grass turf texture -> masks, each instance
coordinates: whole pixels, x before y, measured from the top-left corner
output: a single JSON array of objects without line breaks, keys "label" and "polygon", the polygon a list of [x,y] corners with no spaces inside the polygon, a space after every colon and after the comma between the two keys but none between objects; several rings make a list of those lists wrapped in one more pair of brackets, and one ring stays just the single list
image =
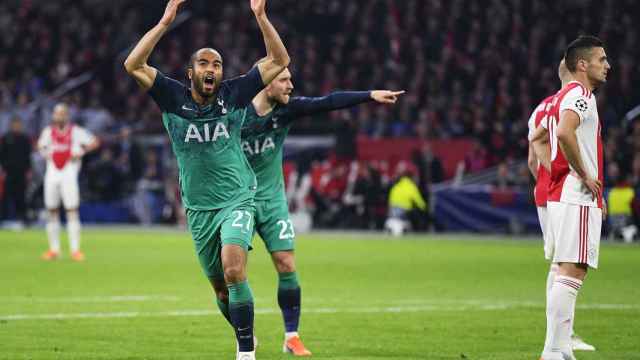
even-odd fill
[{"label": "grass turf texture", "polygon": [[[547,264],[542,257],[542,245],[536,241],[510,241],[487,237],[453,236],[408,237],[398,242],[382,235],[316,234],[298,236],[297,262],[303,291],[303,313],[300,332],[314,359],[537,359],[542,348],[545,328],[544,297]],[[182,232],[150,230],[106,230],[88,229],[83,231],[83,248],[88,256],[85,263],[71,263],[67,254],[58,262],[43,262],[38,257],[46,249],[44,231],[0,232],[0,359],[235,359],[235,342],[231,328],[218,313],[208,283],[200,271],[189,236]],[[604,244],[601,250],[601,269],[590,273],[578,298],[576,331],[599,350],[594,353],[577,352],[577,359],[640,359],[640,247]],[[288,359],[281,351],[283,327],[276,299],[277,276],[259,238],[249,260],[250,281],[256,300],[256,334],[259,338],[258,359]]]}]

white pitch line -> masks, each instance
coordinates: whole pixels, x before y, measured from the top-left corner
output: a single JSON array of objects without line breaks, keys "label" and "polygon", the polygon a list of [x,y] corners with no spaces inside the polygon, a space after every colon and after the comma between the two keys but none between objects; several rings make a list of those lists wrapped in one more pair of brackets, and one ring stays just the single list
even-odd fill
[{"label": "white pitch line", "polygon": [[92,296],[70,297],[28,297],[24,296],[8,297],[0,297],[0,303],[16,302],[23,303],[101,303],[124,302],[175,302],[180,300],[181,298],[176,296],[162,295],[123,295],[121,296]]},{"label": "white pitch line", "polygon": [[[360,313],[373,314],[430,312],[447,311],[485,311],[506,310],[520,308],[543,308],[543,304],[532,305],[528,302],[521,303],[503,303],[476,305],[457,305],[453,306],[441,305],[376,307],[367,307],[339,308],[335,307],[313,308],[302,309],[304,314],[328,314],[349,313],[356,314]],[[188,310],[160,311],[156,312],[114,312],[92,313],[68,313],[46,314],[23,314],[1,315],[0,321],[37,320],[96,319],[119,318],[158,317],[174,317],[207,316],[219,314],[217,310],[209,309],[192,309]],[[578,307],[578,309],[609,310],[640,310],[640,305],[628,304],[586,304]],[[260,315],[281,313],[279,308],[257,308],[254,313]]]}]

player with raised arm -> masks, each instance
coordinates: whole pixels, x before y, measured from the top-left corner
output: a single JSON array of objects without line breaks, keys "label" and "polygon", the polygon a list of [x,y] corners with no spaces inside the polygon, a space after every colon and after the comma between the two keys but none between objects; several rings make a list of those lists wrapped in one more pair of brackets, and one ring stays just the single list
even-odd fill
[{"label": "player with raised arm", "polygon": [[174,20],[179,6],[186,0],[170,0],[161,21],[142,37],[125,62],[125,69],[154,100],[162,111],[162,119],[169,136],[178,162],[180,186],[189,226],[201,267],[211,283],[224,314],[235,330],[238,347],[237,360],[255,360],[253,329],[253,296],[247,280],[246,268],[247,256],[253,234],[255,205],[256,178],[241,148],[240,135],[247,108],[253,98],[289,64],[289,56],[279,36],[265,14],[265,0],[251,0],[251,7],[263,36],[267,52],[266,60],[243,76],[223,82],[223,59],[215,49],[201,48],[190,57],[187,73],[190,82],[189,87],[164,75],[146,62],[155,46]]},{"label": "player with raised arm", "polygon": [[82,157],[88,152],[95,150],[99,145],[99,141],[90,132],[79,126],[70,122],[69,107],[63,103],[59,103],[53,108],[52,125],[45,127],[42,131],[37,144],[39,152],[45,157],[47,165],[44,180],[44,202],[48,214],[46,229],[49,245],[49,250],[42,255],[43,260],[57,260],[60,255],[60,242],[59,238],[60,224],[59,208],[61,201],[65,210],[66,216],[68,237],[70,246],[71,259],[75,261],[84,261],[85,255],[80,251],[81,226],[79,214],[79,206],[80,198],[78,180]]},{"label": "player with raised arm", "polygon": [[324,97],[291,97],[293,86],[289,70],[285,69],[263,90],[256,96],[248,107],[246,120],[242,131],[243,149],[257,177],[258,185],[256,196],[256,230],[263,240],[267,249],[271,255],[279,279],[277,296],[284,320],[285,332],[283,351],[298,356],[310,356],[311,352],[306,349],[299,336],[298,329],[301,307],[301,291],[296,270],[294,251],[295,230],[289,216],[288,205],[285,193],[282,163],[284,141],[294,121],[300,117],[349,107],[371,101],[386,104],[394,104],[404,91],[354,91],[336,92]]},{"label": "player with raised arm", "polygon": [[551,154],[551,174],[547,206],[550,232],[553,239],[553,262],[559,265],[547,302],[547,333],[541,359],[546,360],[559,360],[574,359],[570,338],[574,319],[576,299],[589,267],[597,269],[602,222],[606,211],[602,194],[603,172],[603,157],[600,120],[593,91],[605,82],[610,67],[602,41],[592,36],[580,36],[567,47],[565,54],[565,63],[574,80],[565,86],[556,94],[547,124],[550,135]]},{"label": "player with raised arm", "polygon": [[[553,104],[555,94],[544,99],[536,108],[532,114],[528,122],[530,143],[529,147],[528,162],[529,168],[536,181],[534,192],[534,196],[541,228],[543,235],[544,253],[547,260],[553,260],[553,239],[549,230],[547,208],[547,201],[550,177],[550,145],[547,128],[547,123]],[[594,351],[595,347],[584,342],[579,336],[574,333],[572,328],[571,335],[572,350]],[[570,73],[567,69],[563,58],[558,68],[558,75],[561,82],[561,88],[564,88],[567,84],[573,80]],[[546,298],[549,298],[550,291],[555,279],[558,267],[557,263],[551,262],[547,278],[546,287]]]}]

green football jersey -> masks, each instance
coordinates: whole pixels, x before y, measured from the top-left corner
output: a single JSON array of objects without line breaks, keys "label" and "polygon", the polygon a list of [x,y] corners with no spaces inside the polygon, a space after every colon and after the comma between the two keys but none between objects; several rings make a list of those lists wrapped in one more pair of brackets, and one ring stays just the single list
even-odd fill
[{"label": "green football jersey", "polygon": [[369,91],[341,91],[322,97],[292,97],[287,104],[277,104],[270,113],[262,117],[257,114],[253,105],[248,105],[246,118],[242,133],[242,148],[257,177],[258,189],[255,197],[256,201],[275,199],[280,199],[284,190],[284,178],[282,169],[283,151],[284,142],[294,120],[300,117],[346,108],[372,100]]},{"label": "green football jersey", "polygon": [[284,142],[290,128],[290,123],[279,123],[278,108],[271,112],[265,116],[261,117],[257,114],[253,106],[248,106],[245,123],[242,132],[242,148],[257,178],[258,187],[255,197],[256,200],[266,200],[279,195],[284,191],[284,178],[282,168],[283,148]]},{"label": "green football jersey", "polygon": [[182,84],[159,73],[149,93],[161,108],[163,123],[171,141],[172,149],[177,159],[182,200],[186,208],[193,210],[213,210],[223,208],[253,198],[256,190],[256,177],[241,148],[241,131],[247,110],[247,104],[263,86],[258,70],[253,70],[245,76],[228,81],[222,82],[216,101],[208,106],[199,106],[193,101],[189,89]]}]

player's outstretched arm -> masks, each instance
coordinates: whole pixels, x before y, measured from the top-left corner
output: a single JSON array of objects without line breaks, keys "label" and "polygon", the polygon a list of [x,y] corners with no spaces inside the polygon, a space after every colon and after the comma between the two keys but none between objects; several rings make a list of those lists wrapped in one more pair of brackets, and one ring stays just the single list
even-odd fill
[{"label": "player's outstretched arm", "polygon": [[258,68],[264,85],[268,84],[288,66],[290,62],[290,58],[286,49],[279,35],[276,30],[268,19],[265,10],[266,0],[250,0],[251,7],[263,36],[267,53],[266,61],[259,63]]},{"label": "player's outstretched arm", "polygon": [[403,90],[399,91],[379,90],[372,90],[371,93],[371,98],[375,101],[379,103],[388,104],[395,104],[400,96],[406,92]]},{"label": "player's outstretched arm", "polygon": [[577,114],[571,110],[563,110],[558,127],[557,134],[558,144],[564,156],[590,193],[596,198],[601,192],[602,185],[600,181],[592,178],[586,171],[581,157],[576,134],[576,130],[580,123],[580,120]]},{"label": "player's outstretched arm", "polygon": [[337,91],[323,97],[296,97],[292,99],[289,106],[291,111],[299,116],[308,115],[342,109],[361,104],[366,102],[373,101],[384,104],[395,104],[404,91],[374,90],[372,91]]},{"label": "player's outstretched arm", "polygon": [[147,64],[148,58],[158,42],[168,29],[175,19],[179,6],[187,0],[169,0],[166,7],[165,12],[158,24],[145,34],[131,52],[125,61],[124,66],[126,70],[144,90],[149,90],[153,85],[157,72],[157,70]]}]

